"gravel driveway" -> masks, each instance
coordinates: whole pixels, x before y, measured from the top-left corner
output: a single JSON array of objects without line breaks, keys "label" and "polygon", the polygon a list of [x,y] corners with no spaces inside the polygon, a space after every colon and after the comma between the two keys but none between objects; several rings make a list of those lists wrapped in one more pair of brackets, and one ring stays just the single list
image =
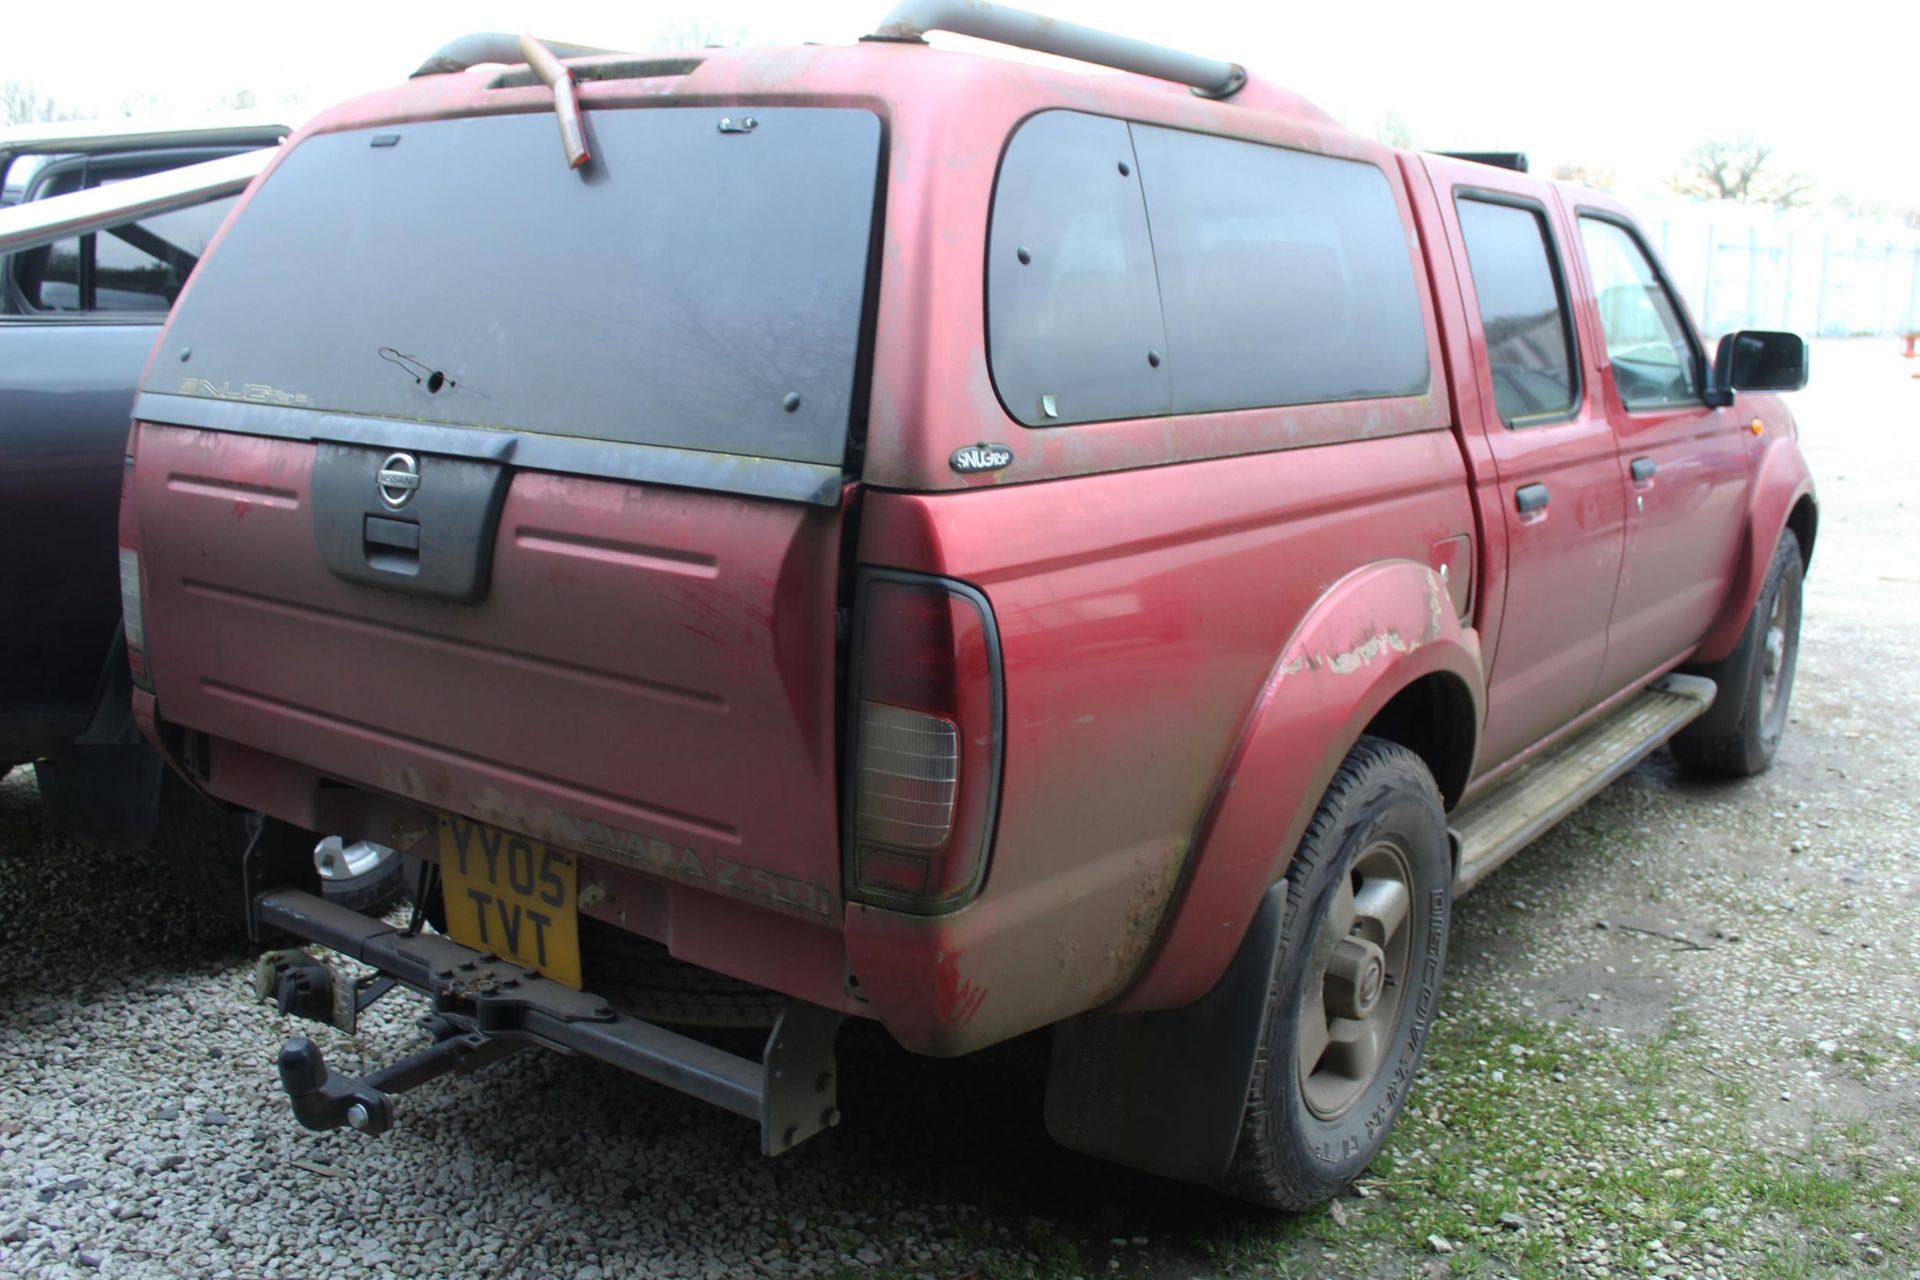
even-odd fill
[{"label": "gravel driveway", "polygon": [[[1809,592],[1794,720],[1775,770],[1747,785],[1700,785],[1659,754],[1491,879],[1459,908],[1448,999],[1424,1082],[1387,1153],[1352,1195],[1318,1216],[1274,1219],[1054,1149],[1040,1127],[1044,1041],[1022,1041],[958,1063],[912,1059],[867,1026],[843,1035],[842,1128],[770,1162],[749,1123],[592,1063],[535,1053],[406,1096],[396,1131],[378,1140],[301,1132],[275,1088],[271,1054],[294,1027],[246,998],[251,955],[178,901],[155,867],[69,843],[43,828],[30,770],[0,782],[0,1273],[42,1276],[836,1276],[1593,1275],[1920,1274],[1920,822],[1913,745],[1920,737],[1920,500],[1920,368],[1884,342],[1819,344],[1812,389],[1796,405],[1826,511]],[[364,1070],[419,1044],[408,1002],[379,1007],[356,1039],[313,1033],[340,1067]]]}]

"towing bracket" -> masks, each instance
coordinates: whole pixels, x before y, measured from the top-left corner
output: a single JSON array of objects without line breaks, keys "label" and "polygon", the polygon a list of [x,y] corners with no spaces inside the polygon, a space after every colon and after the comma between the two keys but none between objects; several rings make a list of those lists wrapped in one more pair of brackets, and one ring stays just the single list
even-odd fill
[{"label": "towing bracket", "polygon": [[[319,1048],[303,1037],[287,1041],[278,1059],[281,1082],[302,1125],[323,1130],[349,1125],[369,1134],[384,1132],[393,1122],[392,1096],[450,1072],[476,1069],[530,1044],[592,1057],[708,1101],[760,1123],[762,1153],[775,1156],[839,1122],[835,1038],[844,1014],[800,1001],[788,1001],[757,1061],[615,1010],[607,1001],[443,936],[404,929],[294,888],[260,893],[254,904],[261,923],[297,938],[330,948],[429,998],[435,1045],[361,1078],[330,1071]],[[280,963],[263,966],[273,974],[272,995],[286,1011],[326,1020],[335,1000],[317,990],[322,980],[292,954],[281,953]]]}]

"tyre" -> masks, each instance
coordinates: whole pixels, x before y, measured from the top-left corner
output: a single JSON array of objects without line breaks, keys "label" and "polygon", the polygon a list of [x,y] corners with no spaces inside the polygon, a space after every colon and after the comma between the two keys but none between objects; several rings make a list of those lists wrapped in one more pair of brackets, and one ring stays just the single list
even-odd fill
[{"label": "tyre", "polygon": [[316,866],[320,868],[320,892],[329,901],[361,913],[382,916],[407,894],[409,886],[404,856],[397,850],[357,842],[350,846],[336,836],[318,840],[315,851]]},{"label": "tyre", "polygon": [[1718,689],[1712,706],[1671,740],[1671,750],[1678,761],[1695,772],[1725,777],[1750,777],[1769,768],[1786,726],[1796,666],[1801,619],[1804,560],[1796,534],[1787,529],[1782,534],[1753,610],[1734,650],[1722,661],[1697,671],[1715,680]]},{"label": "tyre", "polygon": [[1410,1091],[1437,1006],[1450,922],[1452,869],[1443,805],[1432,776],[1417,755],[1398,744],[1364,736],[1335,773],[1286,874],[1288,900],[1261,1041],[1233,1163],[1218,1186],[1228,1193],[1270,1208],[1304,1212],[1329,1200],[1363,1172],[1381,1148]]},{"label": "tyre", "polygon": [[163,771],[156,823],[150,849],[164,859],[184,894],[218,917],[246,929],[248,910],[241,863],[259,822],[258,815],[215,805],[169,769]]},{"label": "tyre", "polygon": [[[582,914],[579,924],[583,988],[601,997],[624,1014],[659,1023],[690,1028],[764,1029],[773,1026],[788,1002],[782,994],[672,957],[663,943]],[[404,875],[408,897],[413,897],[415,885],[430,884],[421,914],[437,933],[448,932],[442,883],[437,876],[422,878],[427,867],[409,855]]]},{"label": "tyre", "polygon": [[784,996],[772,991],[674,958],[663,944],[604,922],[582,916],[580,926],[584,988],[605,999],[622,1012],[651,1021],[686,1027],[723,1028],[771,1028],[787,1002]]}]

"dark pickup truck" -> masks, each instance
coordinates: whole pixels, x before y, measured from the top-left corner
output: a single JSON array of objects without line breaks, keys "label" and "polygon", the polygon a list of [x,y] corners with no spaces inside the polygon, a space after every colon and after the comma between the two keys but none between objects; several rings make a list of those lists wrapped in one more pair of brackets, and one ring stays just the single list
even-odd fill
[{"label": "dark pickup truck", "polygon": [[[9,236],[0,242],[0,460],[0,604],[0,771],[33,762],[48,816],[57,828],[118,850],[142,847],[153,834],[164,784],[160,759],[142,742],[131,717],[114,532],[134,390],[169,309],[245,183],[244,160],[225,184],[182,208],[145,194],[140,179],[230,157],[261,155],[290,132],[283,124],[255,118],[214,117],[180,126],[43,125],[0,131],[0,199]],[[120,208],[127,220],[104,226],[63,213],[76,204],[96,212]]]}]

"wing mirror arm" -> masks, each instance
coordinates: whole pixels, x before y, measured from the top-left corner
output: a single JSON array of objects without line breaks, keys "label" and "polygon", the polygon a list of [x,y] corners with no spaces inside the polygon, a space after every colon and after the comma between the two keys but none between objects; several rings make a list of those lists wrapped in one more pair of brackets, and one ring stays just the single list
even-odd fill
[{"label": "wing mirror arm", "polygon": [[1707,407],[1717,409],[1729,407],[1735,402],[1735,390],[1725,381],[1722,375],[1720,362],[1717,358],[1709,363],[1705,388],[1702,398]]}]

